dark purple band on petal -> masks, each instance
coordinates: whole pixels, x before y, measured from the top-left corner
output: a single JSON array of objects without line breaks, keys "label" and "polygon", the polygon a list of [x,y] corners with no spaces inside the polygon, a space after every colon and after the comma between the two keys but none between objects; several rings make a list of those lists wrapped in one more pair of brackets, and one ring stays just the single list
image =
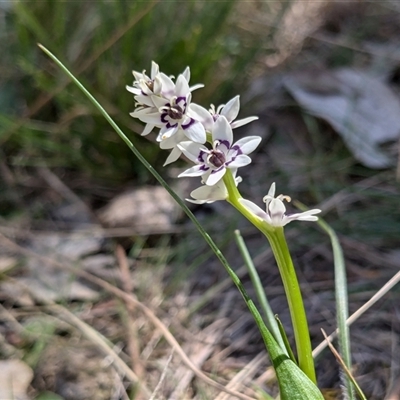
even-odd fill
[{"label": "dark purple band on petal", "polygon": [[200,150],[200,152],[198,156],[198,161],[201,163],[205,163],[207,158],[208,153],[204,152],[205,151]]},{"label": "dark purple band on petal", "polygon": [[167,113],[163,113],[162,115],[161,113],[161,122],[168,128],[176,127],[179,124],[177,123],[171,124],[169,120],[170,118],[167,119],[167,117],[169,117]]},{"label": "dark purple band on petal", "polygon": [[198,121],[196,121],[192,118],[190,118],[188,123],[184,124],[181,124],[182,129],[186,130],[187,129],[192,125],[197,122]]},{"label": "dark purple band on petal", "polygon": [[240,146],[236,145],[234,145],[231,149],[231,150],[235,150],[237,153],[237,155],[243,154],[242,150],[241,150]]},{"label": "dark purple band on petal", "polygon": [[230,145],[229,141],[225,140],[220,140],[218,139],[220,143],[220,145],[224,145],[227,149],[228,150],[230,149],[231,143]]},{"label": "dark purple band on petal", "polygon": [[186,107],[186,97],[182,96],[178,97],[177,97],[175,102],[176,104],[183,101],[183,102]]}]

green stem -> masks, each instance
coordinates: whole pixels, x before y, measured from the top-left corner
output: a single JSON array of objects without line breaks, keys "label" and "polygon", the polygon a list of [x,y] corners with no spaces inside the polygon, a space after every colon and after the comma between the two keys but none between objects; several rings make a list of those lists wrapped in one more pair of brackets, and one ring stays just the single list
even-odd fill
[{"label": "green stem", "polygon": [[316,378],[308,325],[304,306],[300,288],[285,237],[283,228],[279,227],[271,234],[265,234],[269,241],[279,268],[289,306],[294,332],[298,358],[300,367],[311,380],[316,384]]},{"label": "green stem", "polygon": [[256,268],[242,236],[241,235],[239,230],[235,230],[235,239],[243,259],[246,266],[262,311],[263,311],[267,327],[271,332],[281,348],[285,351],[286,346],[281,334],[280,329],[267,299],[267,297],[260,278]]},{"label": "green stem", "polygon": [[227,201],[230,203],[267,237],[270,244],[279,268],[289,306],[294,332],[298,358],[300,369],[316,384],[316,377],[308,326],[302,297],[299,285],[288,247],[285,239],[284,232],[282,227],[274,227],[255,215],[240,203],[239,199],[242,197],[235,184],[232,173],[228,169],[223,179],[228,192],[228,196]]}]

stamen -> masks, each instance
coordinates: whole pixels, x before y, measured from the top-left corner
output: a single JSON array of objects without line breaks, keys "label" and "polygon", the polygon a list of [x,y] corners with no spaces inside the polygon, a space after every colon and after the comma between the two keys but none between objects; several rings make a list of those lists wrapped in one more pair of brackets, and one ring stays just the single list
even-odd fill
[{"label": "stamen", "polygon": [[224,153],[223,153],[220,151],[213,150],[207,158],[208,163],[209,163],[215,167],[218,168],[225,164],[226,160]]},{"label": "stamen", "polygon": [[175,120],[179,120],[182,119],[183,115],[183,111],[181,107],[178,105],[173,106],[175,107],[170,107],[167,111],[168,116],[173,119]]},{"label": "stamen", "polygon": [[154,92],[154,81],[150,80],[151,81],[146,81],[145,83],[148,88],[153,92]]},{"label": "stamen", "polygon": [[291,202],[291,197],[286,195],[282,195],[282,194],[278,196],[277,199],[284,200],[288,201],[286,202]]}]

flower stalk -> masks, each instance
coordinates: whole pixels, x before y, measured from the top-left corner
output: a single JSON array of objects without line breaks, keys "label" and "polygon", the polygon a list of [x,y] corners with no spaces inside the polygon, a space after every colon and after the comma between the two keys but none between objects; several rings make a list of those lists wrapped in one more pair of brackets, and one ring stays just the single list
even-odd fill
[{"label": "flower stalk", "polygon": [[278,265],[288,303],[294,331],[299,366],[308,377],[316,384],[316,377],[308,326],[306,315],[299,284],[284,234],[283,227],[274,227],[255,215],[246,207],[243,204],[240,193],[235,184],[232,174],[228,170],[223,179],[228,192],[227,200],[255,226],[265,235],[269,242]]},{"label": "flower stalk", "polygon": [[312,350],[307,319],[299,284],[284,234],[283,227],[277,227],[273,233],[263,232],[269,241],[277,263],[283,283],[288,303],[294,331],[299,366],[312,381],[316,384],[316,379],[314,363],[312,355]]}]

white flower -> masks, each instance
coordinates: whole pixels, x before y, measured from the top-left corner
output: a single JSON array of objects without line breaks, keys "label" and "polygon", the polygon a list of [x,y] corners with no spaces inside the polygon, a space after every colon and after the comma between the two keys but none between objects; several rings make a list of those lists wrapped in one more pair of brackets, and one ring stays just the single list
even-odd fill
[{"label": "white flower", "polygon": [[[176,133],[169,137],[162,139],[160,143],[160,148],[163,149],[171,150],[171,152],[164,164],[165,166],[175,161],[179,158],[182,153],[178,146],[179,144],[188,139],[183,129],[179,129]],[[190,106],[190,113],[191,117],[202,124],[206,131],[211,132],[213,125],[213,121],[208,111],[204,108],[191,102]]]},{"label": "white flower", "polygon": [[[194,90],[205,86],[200,84],[189,87],[188,83],[190,79],[190,69],[188,66],[180,76],[182,81],[183,80],[187,83],[187,87],[184,85],[177,88],[172,79],[165,74],[159,71],[159,67],[153,60],[150,77],[146,75],[146,71],[141,72],[133,71],[135,79],[133,86],[126,86],[127,90],[135,95],[135,111],[130,114],[133,117],[147,123],[142,135],[146,135],[151,132],[154,127],[162,127],[159,123],[160,103],[162,107],[170,103],[174,104],[174,100],[183,89],[189,93]],[[156,117],[156,123],[151,123]]]},{"label": "white flower", "polygon": [[163,96],[167,98],[173,95],[175,85],[170,77],[169,77],[163,73],[160,73],[158,64],[152,61],[152,64],[150,77],[147,75],[145,70],[141,73],[136,71],[132,71],[135,79],[132,86],[126,86],[127,90],[135,95],[135,99],[139,105],[152,106],[150,98],[151,95]]},{"label": "white flower", "polygon": [[251,122],[258,119],[258,116],[253,116],[233,122],[238,115],[240,109],[240,105],[239,94],[232,99],[225,105],[223,104],[219,106],[215,110],[215,107],[212,103],[209,111],[215,122],[220,115],[224,116],[228,121],[233,129],[242,126]]},{"label": "white flower", "polygon": [[186,142],[179,143],[178,147],[189,159],[197,164],[197,165],[181,173],[178,177],[189,176],[204,176],[205,183],[210,186],[215,185],[224,175],[227,168],[234,169],[247,165],[251,162],[251,158],[247,154],[253,152],[260,142],[262,137],[254,136],[246,137],[234,143],[232,129],[228,121],[224,116],[220,116],[214,124],[212,132],[212,150],[198,143]]},{"label": "white flower", "polygon": [[[219,200],[225,200],[228,196],[228,192],[224,183],[221,179],[219,182],[212,186],[204,185],[194,190],[190,193],[191,199],[185,199],[188,201],[197,204],[203,204],[208,203],[206,204],[212,203]],[[235,182],[236,186],[242,181],[242,177],[235,177]]]},{"label": "white flower", "polygon": [[155,127],[161,128],[157,140],[160,142],[176,134],[179,130],[183,130],[187,138],[199,143],[205,143],[206,139],[206,132],[202,123],[196,120],[197,112],[192,112],[190,107],[191,97],[191,91],[187,80],[183,74],[178,76],[174,90],[174,95],[169,99],[162,97],[151,95],[150,97],[155,107],[141,107],[133,112],[131,116],[135,117],[148,124],[147,125],[144,132],[148,132]]},{"label": "white flower", "polygon": [[288,215],[285,214],[286,210],[283,200],[290,202],[291,200],[290,196],[280,195],[275,198],[275,183],[272,183],[268,193],[263,199],[266,204],[266,212],[249,200],[243,199],[239,199],[240,203],[257,216],[267,222],[271,225],[277,227],[282,227],[294,220],[307,221],[316,221],[319,219],[314,215],[322,212],[318,209],[313,209],[305,212]]}]

